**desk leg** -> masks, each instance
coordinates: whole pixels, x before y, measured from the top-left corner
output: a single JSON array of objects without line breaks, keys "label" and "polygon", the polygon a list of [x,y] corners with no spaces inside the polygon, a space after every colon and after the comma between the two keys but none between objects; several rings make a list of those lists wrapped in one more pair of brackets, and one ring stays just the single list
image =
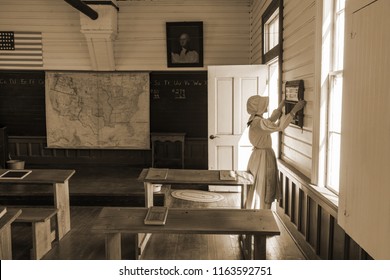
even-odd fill
[{"label": "desk leg", "polygon": [[[153,184],[148,182],[146,182],[144,183],[145,193],[145,207],[148,208],[152,206],[153,206]],[[138,236],[137,240],[138,246],[138,254],[139,258],[141,256],[143,252],[145,247],[146,247],[147,243],[151,236],[151,234],[139,233]]]},{"label": "desk leg", "polygon": [[241,235],[240,238],[240,243],[243,255],[244,260],[248,260],[252,259],[253,251],[252,247],[253,243],[253,235],[247,234],[245,235]]},{"label": "desk leg", "polygon": [[64,183],[57,183],[53,184],[54,192],[54,202],[57,212],[58,239],[61,239],[71,230],[70,215],[69,189],[68,180]]},{"label": "desk leg", "polygon": [[266,236],[264,235],[255,235],[254,238],[254,259],[259,260],[265,260],[266,258]]},{"label": "desk leg", "polygon": [[0,234],[0,259],[3,260],[12,260],[12,252],[11,233],[11,225],[8,225]]},{"label": "desk leg", "polygon": [[241,209],[245,209],[247,196],[248,188],[248,187],[245,183],[243,186],[242,184],[241,191]]},{"label": "desk leg", "polygon": [[255,194],[254,185],[248,185],[246,195],[245,208],[248,209],[254,209],[255,207]]},{"label": "desk leg", "polygon": [[145,207],[148,208],[152,206],[153,206],[153,184],[148,182],[146,182],[144,183],[145,193]]},{"label": "desk leg", "polygon": [[122,259],[121,246],[121,233],[107,233],[105,242],[106,258],[108,260],[120,260]]}]

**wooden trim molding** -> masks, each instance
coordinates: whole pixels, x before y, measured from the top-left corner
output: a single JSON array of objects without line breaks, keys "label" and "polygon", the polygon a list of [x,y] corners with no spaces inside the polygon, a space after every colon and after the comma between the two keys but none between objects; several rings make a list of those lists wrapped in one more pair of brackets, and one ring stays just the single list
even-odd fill
[{"label": "wooden trim molding", "polygon": [[298,245],[304,254],[309,259],[373,259],[337,224],[338,200],[338,196],[325,188],[312,185],[309,178],[284,161],[278,159],[278,165],[282,187],[282,198],[277,205],[276,211]]},{"label": "wooden trim molding", "polygon": [[[8,136],[8,149],[12,158],[17,159],[24,160],[28,166],[35,165],[72,165],[84,164],[99,165],[128,165],[134,167],[151,167],[151,150],[123,150],[101,149],[52,149],[46,147],[46,137],[42,136]],[[184,155],[185,167],[189,169],[207,169],[208,165],[208,138],[185,138],[185,153]]]}]

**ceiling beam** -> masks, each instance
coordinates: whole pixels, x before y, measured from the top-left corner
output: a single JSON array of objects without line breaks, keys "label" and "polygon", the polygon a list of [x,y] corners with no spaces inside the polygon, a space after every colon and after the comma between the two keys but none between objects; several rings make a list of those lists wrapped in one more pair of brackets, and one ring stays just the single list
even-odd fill
[{"label": "ceiling beam", "polygon": [[80,0],[63,0],[67,3],[87,16],[93,20],[96,20],[98,17],[98,13]]}]

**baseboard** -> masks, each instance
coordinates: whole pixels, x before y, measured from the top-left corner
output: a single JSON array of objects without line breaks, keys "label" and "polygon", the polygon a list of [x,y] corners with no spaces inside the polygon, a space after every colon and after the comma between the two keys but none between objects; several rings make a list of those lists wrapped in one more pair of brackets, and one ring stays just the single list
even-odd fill
[{"label": "baseboard", "polygon": [[280,214],[276,212],[277,217],[280,219],[283,225],[299,249],[308,261],[309,260],[321,260],[321,259],[313,250],[304,237],[297,229],[294,225],[289,219],[289,217],[283,214],[281,216]]}]

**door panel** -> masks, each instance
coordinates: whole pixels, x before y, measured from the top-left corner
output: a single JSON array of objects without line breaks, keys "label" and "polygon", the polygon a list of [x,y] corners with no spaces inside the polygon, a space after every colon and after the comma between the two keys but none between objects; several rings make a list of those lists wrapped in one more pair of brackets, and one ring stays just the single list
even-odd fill
[{"label": "door panel", "polygon": [[217,116],[216,121],[217,119],[217,126],[216,133],[222,135],[229,135],[233,134],[233,105],[234,99],[232,86],[233,84],[233,79],[217,79],[217,93],[216,91],[217,97],[216,102],[217,104],[216,108]]},{"label": "door panel", "polygon": [[229,170],[233,169],[234,165],[234,146],[218,146],[217,149],[217,155],[218,165],[220,169]]},{"label": "door panel", "polygon": [[[216,170],[246,170],[247,162],[250,156],[251,146],[247,138],[246,127],[246,123],[249,117],[246,110],[246,103],[248,98],[253,95],[266,95],[267,66],[263,65],[242,65],[238,66],[208,66],[208,125],[209,139],[208,143],[209,151],[209,169]],[[227,191],[232,191],[231,187],[225,189],[210,187],[210,190]]]}]

